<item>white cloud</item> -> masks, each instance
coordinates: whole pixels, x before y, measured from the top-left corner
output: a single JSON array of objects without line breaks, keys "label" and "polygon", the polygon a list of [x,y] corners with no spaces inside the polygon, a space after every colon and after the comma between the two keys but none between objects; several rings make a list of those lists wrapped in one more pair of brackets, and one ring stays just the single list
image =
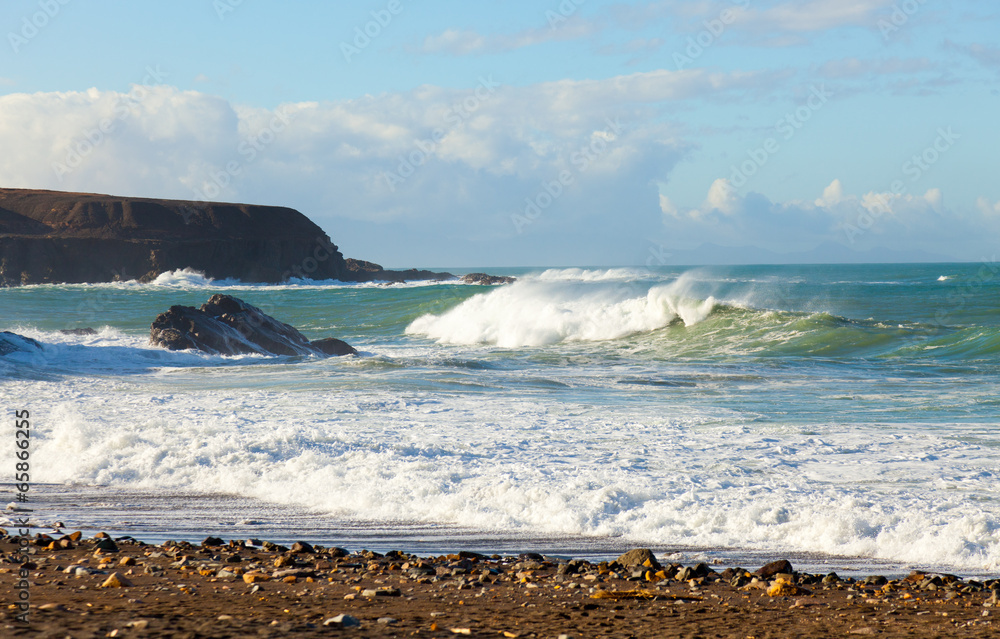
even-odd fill
[{"label": "white cloud", "polygon": [[[635,243],[660,224],[656,181],[663,181],[689,147],[664,120],[665,108],[687,99],[728,99],[732,92],[766,82],[750,74],[714,74],[693,70],[681,72],[662,71],[597,80],[554,82],[525,87],[502,87],[485,78],[480,86],[459,91],[426,85],[406,94],[387,94],[334,102],[285,104],[273,110],[233,104],[216,96],[164,86],[140,88],[132,96],[112,91],[0,95],[0,147],[19,151],[0,155],[0,182],[3,186],[115,193],[124,195],[280,204],[298,208],[335,233],[344,224],[392,224],[394,229],[422,229],[443,243],[445,231],[458,237],[505,238],[526,248],[526,238],[576,237],[574,250],[590,251],[617,238]],[[565,171],[572,182],[540,218],[518,236],[510,217]]]},{"label": "white cloud", "polygon": [[995,206],[983,197],[979,201],[979,212],[963,212],[947,209],[941,189],[931,188],[923,194],[873,192],[857,195],[846,192],[840,180],[833,180],[814,201],[774,202],[757,193],[738,194],[725,178],[712,183],[704,204],[692,209],[661,208],[668,231],[672,237],[688,242],[703,241],[709,237],[713,243],[729,246],[757,246],[780,252],[808,250],[826,242],[838,243],[859,250],[882,246],[897,249],[919,249],[940,254],[966,249],[971,251],[983,243],[984,233],[997,233],[1000,229],[1000,202]]},{"label": "white cloud", "polygon": [[747,13],[756,28],[795,33],[804,33],[822,31],[847,26],[875,27],[875,16],[881,11],[892,6],[895,0],[808,0],[806,1],[788,1],[764,10],[752,10]]},{"label": "white cloud", "polygon": [[602,24],[571,17],[558,25],[526,29],[510,34],[501,34],[485,35],[471,29],[465,30],[449,29],[439,34],[426,37],[417,51],[421,53],[461,55],[501,53],[548,42],[572,40],[589,37],[603,30]]},{"label": "white cloud", "polygon": [[[879,12],[891,7],[896,0],[790,0],[765,8],[752,6],[750,0],[698,1],[681,2],[661,0],[642,4],[615,4],[599,15],[586,18],[575,15],[554,25],[527,29],[507,34],[484,34],[472,29],[450,29],[427,37],[415,51],[428,54],[473,55],[499,53],[550,42],[591,38],[613,27],[629,30],[645,30],[657,22],[669,23],[674,31],[681,33],[702,31],[706,20],[718,20],[725,10],[729,24],[724,28],[751,33],[757,43],[772,46],[801,44],[803,35],[844,27],[875,27]],[[635,55],[657,51],[667,43],[661,38],[632,40],[623,45],[605,45],[597,50],[602,53]]]},{"label": "white cloud", "polygon": [[899,75],[919,73],[931,70],[935,68],[928,58],[913,58],[903,59],[894,57],[886,59],[864,60],[853,57],[829,61],[818,67],[818,74],[828,78],[850,78],[868,75]]},{"label": "white cloud", "polygon": [[1000,216],[1000,201],[994,203],[985,197],[978,198],[976,203],[979,210],[983,215],[988,217],[995,216]]},{"label": "white cloud", "polygon": [[966,49],[968,54],[985,66],[994,69],[1000,69],[1000,48],[978,44],[971,44]]}]

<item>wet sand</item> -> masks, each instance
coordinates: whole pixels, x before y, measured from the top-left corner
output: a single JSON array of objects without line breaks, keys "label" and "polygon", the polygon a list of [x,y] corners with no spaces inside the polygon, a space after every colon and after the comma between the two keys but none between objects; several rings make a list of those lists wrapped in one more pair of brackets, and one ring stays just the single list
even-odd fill
[{"label": "wet sand", "polygon": [[[997,598],[1000,580],[963,580],[951,575],[915,573],[897,580],[876,577],[860,580],[796,572],[792,566],[780,563],[719,571],[707,566],[660,565],[653,553],[633,551],[610,563],[546,558],[536,554],[488,557],[469,552],[427,558],[393,551],[384,555],[301,544],[285,547],[254,539],[255,544],[209,539],[202,546],[185,542],[148,545],[138,541],[68,536],[32,539],[26,555],[10,536],[0,542],[1,636],[29,637],[264,637],[344,635],[358,637],[737,637],[741,638],[845,636],[990,637],[999,634]],[[19,571],[28,576],[28,622],[19,621]]]}]

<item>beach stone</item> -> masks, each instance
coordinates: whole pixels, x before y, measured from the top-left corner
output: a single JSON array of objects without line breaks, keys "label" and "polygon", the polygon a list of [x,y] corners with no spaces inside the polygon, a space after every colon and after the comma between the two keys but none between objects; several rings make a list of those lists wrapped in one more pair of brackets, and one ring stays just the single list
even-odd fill
[{"label": "beach stone", "polygon": [[303,579],[315,576],[314,571],[299,569],[287,569],[289,570],[275,571],[272,576],[276,579],[285,579],[289,577],[293,577],[299,579]]},{"label": "beach stone", "polygon": [[398,621],[397,619],[390,617],[382,617],[377,619],[377,623],[384,625],[391,625],[397,623]]},{"label": "beach stone", "polygon": [[789,596],[794,596],[808,593],[789,582],[784,579],[778,579],[766,590],[769,597]]},{"label": "beach stone", "polygon": [[248,572],[242,576],[244,582],[248,584],[253,584],[261,582],[265,582],[271,580],[271,576],[263,573],[257,572]]},{"label": "beach stone", "polygon": [[407,573],[411,578],[417,578],[436,575],[436,570],[429,566],[414,566],[409,569]]},{"label": "beach stone", "polygon": [[115,543],[110,537],[103,537],[95,546],[95,550],[99,550],[103,552],[118,552],[119,550],[118,546]]},{"label": "beach stone", "polygon": [[763,578],[769,578],[781,573],[793,573],[794,570],[790,562],[786,560],[779,560],[774,562],[769,563],[757,570],[754,574]]},{"label": "beach stone", "polygon": [[343,628],[356,627],[361,627],[361,621],[351,615],[341,614],[328,619],[322,624],[325,626],[338,626]]},{"label": "beach stone", "polygon": [[401,591],[397,588],[377,588],[373,589],[366,589],[361,592],[361,596],[366,598],[385,597],[396,597],[401,596]]},{"label": "beach stone", "polygon": [[658,570],[661,566],[652,551],[644,548],[630,550],[618,557],[615,561],[622,566],[627,568],[640,567],[652,568]]},{"label": "beach stone", "polygon": [[121,588],[134,586],[128,579],[116,572],[114,572],[101,584],[100,588]]},{"label": "beach stone", "polygon": [[201,542],[201,546],[208,546],[213,547],[226,545],[225,544],[224,540],[218,537],[209,536]]},{"label": "beach stone", "polygon": [[290,552],[298,554],[313,554],[317,551],[309,544],[305,542],[295,542],[292,546]]}]

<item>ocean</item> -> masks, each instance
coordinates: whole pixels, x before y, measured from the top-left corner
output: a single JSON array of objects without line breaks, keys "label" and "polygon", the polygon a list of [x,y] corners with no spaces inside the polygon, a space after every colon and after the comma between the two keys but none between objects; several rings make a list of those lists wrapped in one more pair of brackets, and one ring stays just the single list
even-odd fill
[{"label": "ocean", "polygon": [[[0,356],[0,406],[8,422],[7,469],[13,468],[13,411],[31,410],[32,520],[43,531],[54,523],[146,539],[259,538],[431,553],[462,548],[614,557],[620,549],[645,545],[681,562],[751,565],[768,558],[790,557],[796,565],[849,571],[929,569],[976,575],[1000,572],[1000,264],[971,264],[519,269],[486,269],[519,277],[511,286],[487,287],[448,282],[389,285],[299,281],[276,287],[210,280],[188,271],[165,274],[151,284],[49,285],[0,289],[0,327],[43,342],[43,353]],[[223,356],[162,350],[148,345],[149,324],[172,304],[200,305],[217,291],[239,297],[314,338],[334,336],[353,344],[362,354],[341,358]],[[98,331],[90,336],[59,332],[85,326]]]}]

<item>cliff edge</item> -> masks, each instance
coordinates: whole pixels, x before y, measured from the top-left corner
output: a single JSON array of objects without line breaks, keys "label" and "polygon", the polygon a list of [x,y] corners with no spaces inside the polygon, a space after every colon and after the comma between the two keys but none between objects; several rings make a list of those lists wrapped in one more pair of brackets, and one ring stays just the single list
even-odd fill
[{"label": "cliff edge", "polygon": [[278,283],[294,277],[322,280],[358,281],[424,279],[452,279],[451,274],[422,271],[388,271],[368,262],[347,261],[322,229],[297,210],[283,207],[124,197],[97,194],[0,188],[0,286],[48,283],[86,283],[135,280],[150,281],[162,273],[190,267],[214,279],[232,278],[255,283]]}]

